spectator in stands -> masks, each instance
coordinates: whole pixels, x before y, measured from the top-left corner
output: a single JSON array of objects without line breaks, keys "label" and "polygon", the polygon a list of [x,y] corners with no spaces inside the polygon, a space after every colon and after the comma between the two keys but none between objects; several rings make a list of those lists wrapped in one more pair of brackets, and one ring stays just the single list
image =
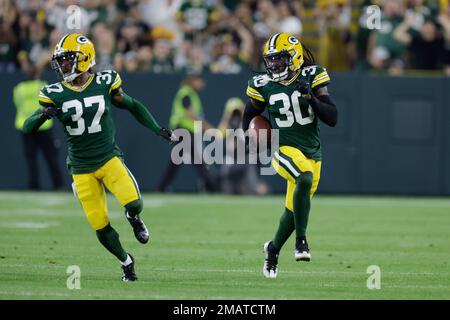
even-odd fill
[{"label": "spectator in stands", "polygon": [[[39,174],[37,164],[38,151],[41,150],[43,154],[51,176],[54,190],[60,190],[63,186],[62,176],[57,158],[58,152],[54,142],[51,130],[53,124],[52,120],[48,120],[36,133],[26,134],[22,133],[23,145],[28,171],[28,188],[34,190],[39,190],[41,187],[39,183]],[[24,121],[35,112],[39,105],[37,98],[41,88],[47,83],[39,79],[39,72],[33,67],[29,67],[28,74],[28,80],[20,82],[13,90],[13,98],[16,109],[16,113],[15,126],[17,130],[22,131]]]},{"label": "spectator in stands", "polygon": [[144,20],[151,27],[161,27],[175,34],[175,40],[177,44],[181,43],[181,39],[182,35],[180,30],[178,28],[176,20],[176,15],[182,3],[182,0],[141,0],[139,4],[139,9]]},{"label": "spectator in stands", "polygon": [[401,0],[384,0],[383,4],[381,22],[381,29],[373,31],[369,38],[368,51],[368,60],[372,68],[379,70],[388,70],[392,73],[399,73],[404,67],[403,55],[405,51],[405,45],[393,37],[393,32],[398,25],[402,22],[404,13]]},{"label": "spectator in stands", "polygon": [[16,15],[16,11],[12,1],[8,0],[1,0],[0,5],[0,72],[3,71],[12,72],[16,70],[16,59],[18,43],[18,39],[16,34],[13,30],[13,24],[15,23]]},{"label": "spectator in stands", "polygon": [[370,68],[367,58],[368,58],[368,46],[369,38],[371,34],[372,30],[368,27],[369,15],[372,13],[367,11],[370,6],[377,5],[380,0],[364,0],[359,7],[360,15],[358,19],[358,30],[356,34],[355,44],[356,54],[356,61],[354,67],[358,70],[366,70]]},{"label": "spectator in stands", "polygon": [[85,8],[85,6],[80,6],[78,0],[68,0],[60,1],[52,0],[46,2],[45,6],[46,12],[46,23],[49,25],[65,34],[72,32],[77,32],[87,34],[90,30],[91,24],[94,19]]},{"label": "spectator in stands", "polygon": [[158,27],[153,29],[151,33],[153,41],[153,56],[151,62],[151,68],[152,72],[159,73],[173,73],[175,70],[175,54],[173,45],[173,41],[176,35],[169,30],[162,27]]},{"label": "spectator in stands", "polygon": [[282,32],[292,34],[300,38],[302,33],[303,27],[302,23],[299,16],[294,7],[293,3],[289,1],[280,1],[277,6],[279,14],[279,31]]},{"label": "spectator in stands", "polygon": [[203,42],[205,39],[205,33],[211,23],[219,20],[220,14],[215,7],[211,6],[206,0],[184,0],[177,14],[177,20],[179,28],[181,29],[184,35],[184,39],[193,40],[196,42]]},{"label": "spectator in stands", "polygon": [[176,66],[177,70],[181,71],[188,74],[197,73],[201,73],[208,70],[208,63],[207,63],[205,50],[199,45],[195,44],[191,41],[184,41],[182,46],[177,55],[176,60]]},{"label": "spectator in stands", "polygon": [[410,29],[417,31],[415,32],[420,32],[424,23],[426,19],[432,19],[432,12],[430,7],[424,5],[424,0],[408,0],[406,4],[405,17],[409,20],[410,24]]},{"label": "spectator in stands", "polygon": [[[151,45],[151,35],[149,26],[142,20],[137,4],[130,7],[130,8],[128,13],[122,22],[118,29],[118,35],[116,35],[117,41],[117,50],[124,54],[131,52],[135,54],[141,46]],[[131,56],[132,54],[128,55]]]},{"label": "spectator in stands", "polygon": [[408,47],[410,55],[410,68],[424,70],[436,70],[442,68],[442,63],[445,45],[445,41],[441,35],[438,32],[436,24],[433,20],[425,20],[421,27],[419,32],[415,31],[414,26],[416,22],[416,18],[411,15],[405,17],[405,20],[394,30],[394,38]]},{"label": "spectator in stands", "polygon": [[266,39],[269,35],[278,32],[279,28],[279,14],[277,9],[275,5],[269,0],[263,0],[257,2],[257,11],[255,12],[255,16],[257,20],[255,28],[259,29],[259,35]]},{"label": "spectator in stands", "polygon": [[253,48],[253,38],[249,31],[234,17],[229,17],[229,31],[223,34],[221,39],[221,43],[218,44],[217,51],[218,49],[215,59],[210,66],[210,71],[214,73],[233,74],[240,73],[245,67],[250,60]]},{"label": "spectator in stands", "polygon": [[114,33],[103,23],[96,23],[92,30],[92,38],[96,46],[96,70],[99,71],[110,69],[113,67],[113,63],[115,46],[115,40]]},{"label": "spectator in stands", "polygon": [[351,16],[351,3],[347,0],[333,0],[323,1],[317,1],[315,12],[315,17],[319,34],[319,53],[318,58],[321,64],[327,65],[327,68],[334,71],[341,71],[350,69],[354,59],[354,49],[352,45],[350,30]]}]

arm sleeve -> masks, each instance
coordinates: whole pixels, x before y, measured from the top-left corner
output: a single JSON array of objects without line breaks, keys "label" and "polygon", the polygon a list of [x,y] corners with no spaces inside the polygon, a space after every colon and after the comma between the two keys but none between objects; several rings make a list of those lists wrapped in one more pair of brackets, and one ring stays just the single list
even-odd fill
[{"label": "arm sleeve", "polygon": [[312,98],[309,103],[320,120],[329,126],[333,127],[337,124],[337,120],[338,112],[336,106],[329,95],[323,95],[316,97],[312,94]]},{"label": "arm sleeve", "polygon": [[123,95],[123,99],[120,105],[114,105],[120,108],[126,109],[131,112],[136,119],[143,125],[153,131],[154,133],[159,134],[161,127],[152,115],[145,106],[139,101],[131,97],[124,93]]},{"label": "arm sleeve", "polygon": [[243,116],[243,122],[242,127],[244,131],[247,131],[250,123],[252,119],[256,116],[261,114],[264,110],[264,104],[263,104],[257,100],[249,100],[246,105]]},{"label": "arm sleeve", "polygon": [[41,118],[42,111],[39,109],[34,112],[34,114],[25,120],[22,131],[27,134],[36,132],[39,128],[46,120]]}]

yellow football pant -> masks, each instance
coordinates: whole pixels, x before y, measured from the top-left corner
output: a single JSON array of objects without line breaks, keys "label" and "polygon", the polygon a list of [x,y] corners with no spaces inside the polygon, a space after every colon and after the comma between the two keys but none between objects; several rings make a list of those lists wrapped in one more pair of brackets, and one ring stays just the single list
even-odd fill
[{"label": "yellow football pant", "polygon": [[282,146],[279,150],[275,152],[272,161],[272,165],[276,172],[286,180],[287,180],[287,186],[285,207],[293,213],[293,195],[296,185],[296,180],[301,174],[301,173],[309,171],[313,174],[313,181],[310,193],[311,197],[312,197],[317,189],[319,183],[321,170],[321,161],[317,161],[306,157],[300,150],[290,146]]},{"label": "yellow football pant", "polygon": [[140,192],[134,178],[123,162],[118,157],[114,157],[96,171],[91,173],[81,174],[72,174],[76,194],[81,204],[88,221],[94,230],[100,230],[109,224],[105,187],[113,194],[122,206],[136,200],[140,199]]}]

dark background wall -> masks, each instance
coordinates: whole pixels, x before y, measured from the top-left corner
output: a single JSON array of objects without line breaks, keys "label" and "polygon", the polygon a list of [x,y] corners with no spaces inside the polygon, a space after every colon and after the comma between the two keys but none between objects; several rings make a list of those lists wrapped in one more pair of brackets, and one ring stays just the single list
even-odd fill
[{"label": "dark background wall", "polygon": [[[334,74],[329,89],[339,109],[339,123],[334,129],[322,125],[323,163],[322,175],[319,192],[323,193],[388,194],[409,194],[446,195],[450,194],[450,156],[450,79],[438,77],[429,78],[417,77],[412,78],[375,76],[352,74]],[[170,151],[168,144],[143,127],[126,111],[117,109],[114,115],[117,129],[117,141],[125,154],[125,161],[136,177],[143,191],[154,190],[169,159]],[[14,129],[15,110],[12,101],[12,89],[24,77],[19,74],[1,74],[0,80],[2,112],[0,118],[0,189],[26,189],[27,177],[20,133]],[[183,77],[178,75],[122,74],[125,91],[144,102],[162,125],[168,125],[172,99]],[[218,125],[226,99],[235,95],[244,99],[248,75],[228,76],[218,75],[206,75],[207,86],[201,94],[207,119]],[[194,191],[197,185],[195,173],[185,166],[178,172],[173,191]],[[56,123],[53,130],[61,147],[59,155],[61,168],[65,168],[66,145],[60,124]],[[265,178],[274,192],[284,192],[285,185],[281,178],[274,176]],[[40,158],[40,172],[44,187],[50,187],[48,168]],[[56,80],[52,74],[47,74],[43,77],[51,83]],[[64,171],[66,182],[70,187],[70,176]]]}]

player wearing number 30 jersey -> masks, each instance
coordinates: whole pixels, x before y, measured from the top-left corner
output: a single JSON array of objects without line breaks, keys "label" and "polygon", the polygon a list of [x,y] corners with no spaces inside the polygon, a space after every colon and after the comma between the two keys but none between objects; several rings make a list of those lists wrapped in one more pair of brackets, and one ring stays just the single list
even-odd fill
[{"label": "player wearing number 30 jersey", "polygon": [[264,245],[265,259],[263,269],[264,277],[275,278],[278,272],[278,255],[283,245],[295,230],[296,236],[296,244],[294,254],[296,261],[310,261],[311,256],[306,237],[306,232],[310,208],[310,199],[317,189],[320,177],[321,163],[321,149],[319,120],[330,126],[335,126],[337,121],[337,110],[328,93],[327,86],[330,82],[330,78],[325,68],[315,64],[313,56],[294,35],[279,33],[270,37],[266,43],[263,56],[267,72],[263,75],[256,76],[249,81],[246,93],[250,100],[246,106],[243,122],[243,127],[246,131],[252,118],[267,109],[272,127],[279,130],[279,150],[275,151],[272,161],[272,166],[287,182],[285,210],[281,218],[278,229],[272,241],[267,241]]},{"label": "player wearing number 30 jersey", "polygon": [[137,279],[134,269],[134,258],[124,250],[119,240],[119,235],[111,226],[108,219],[105,186],[125,208],[125,214],[133,229],[135,236],[139,242],[146,243],[150,240],[148,230],[140,216],[143,204],[137,183],[123,161],[122,153],[115,142],[115,129],[112,117],[113,106],[128,110],[142,124],[165,139],[171,141],[176,139],[170,130],[160,127],[148,110],[142,103],[124,93],[121,87],[122,81],[118,73],[113,70],[108,70],[96,73],[92,70],[95,64],[95,50],[91,41],[82,34],[66,34],[56,45],[52,60],[52,67],[63,80],[43,88],[39,95],[39,102],[42,107],[25,121],[24,132],[34,132],[48,119],[55,117],[62,123],[67,138],[68,146],[67,166],[73,178],[73,187],[89,223],[96,232],[98,239],[105,248],[119,259],[122,265],[124,281],[133,281]]}]

